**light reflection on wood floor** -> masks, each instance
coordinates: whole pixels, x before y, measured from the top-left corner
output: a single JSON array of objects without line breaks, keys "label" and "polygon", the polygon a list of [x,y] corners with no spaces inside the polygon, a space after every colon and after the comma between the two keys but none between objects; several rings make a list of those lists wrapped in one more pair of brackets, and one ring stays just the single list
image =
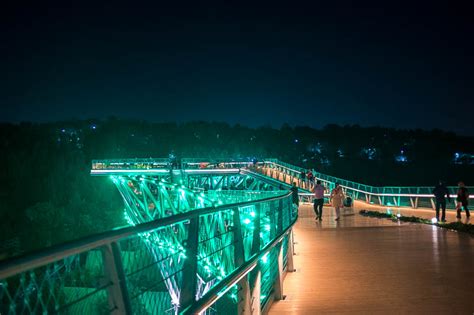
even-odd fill
[{"label": "light reflection on wood floor", "polygon": [[[285,277],[284,288],[285,300],[274,302],[269,314],[474,314],[474,238],[466,234],[449,231],[428,225],[393,222],[389,220],[364,217],[358,214],[358,209],[345,211],[339,222],[334,221],[334,210],[325,206],[322,222],[315,222],[311,206],[303,204],[300,208],[300,217],[294,229],[295,235],[295,273],[290,273]],[[429,211],[423,215],[433,217]],[[415,215],[421,216],[417,209]]]}]

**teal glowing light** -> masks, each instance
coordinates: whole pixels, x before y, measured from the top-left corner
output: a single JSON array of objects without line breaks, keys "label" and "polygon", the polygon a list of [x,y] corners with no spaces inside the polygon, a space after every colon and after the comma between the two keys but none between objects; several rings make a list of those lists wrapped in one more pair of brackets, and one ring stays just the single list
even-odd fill
[{"label": "teal glowing light", "polygon": [[262,263],[267,263],[268,261],[268,253],[266,253],[261,259]]},{"label": "teal glowing light", "polygon": [[136,225],[134,221],[133,221],[125,209],[124,212],[124,218],[129,225],[134,226]]},{"label": "teal glowing light", "polygon": [[[237,267],[235,263],[235,246],[228,246],[233,244],[236,225],[234,211],[239,214],[241,224],[239,228],[245,236],[243,241],[245,260],[253,255],[251,234],[258,230],[261,246],[269,243],[274,236],[270,231],[275,229],[267,213],[277,206],[276,202],[261,203],[257,209],[255,204],[263,199],[278,195],[271,189],[267,189],[270,185],[259,181],[252,176],[228,174],[210,175],[193,175],[194,170],[190,170],[189,175],[184,181],[177,176],[177,172],[170,173],[165,171],[144,169],[139,165],[132,171],[113,168],[108,175],[114,172],[118,174],[110,177],[122,195],[126,208],[123,213],[124,219],[131,226],[203,208],[209,208],[229,204],[245,203],[246,205],[226,208],[220,207],[213,213],[199,216],[199,243],[196,254],[197,259],[197,285],[196,300],[219,282],[225,280]],[[183,275],[181,271],[192,258],[184,249],[189,230],[189,220],[178,223],[174,223],[153,231],[138,234],[148,252],[143,252],[157,262],[156,266],[159,271],[170,296],[174,310],[177,312],[180,303]],[[266,266],[266,271],[262,275],[262,283],[272,281],[270,275],[275,268],[272,254],[267,254],[260,257],[259,263]],[[237,301],[239,297],[237,285],[225,287],[218,295],[228,293],[227,297]],[[270,287],[266,285],[261,299],[268,299]],[[290,204],[282,203],[286,206],[283,210],[292,213]],[[231,183],[235,186],[235,190],[222,189]],[[244,182],[236,181],[236,178]],[[258,219],[259,223],[254,222]]]}]

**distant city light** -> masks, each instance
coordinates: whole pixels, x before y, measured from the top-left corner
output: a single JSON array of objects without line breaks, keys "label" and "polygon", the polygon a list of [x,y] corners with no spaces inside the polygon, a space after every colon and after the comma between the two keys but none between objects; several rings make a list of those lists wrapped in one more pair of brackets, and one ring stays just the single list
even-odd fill
[{"label": "distant city light", "polygon": [[399,155],[395,157],[395,161],[397,162],[404,163],[408,162],[408,160],[406,156],[403,155]]}]

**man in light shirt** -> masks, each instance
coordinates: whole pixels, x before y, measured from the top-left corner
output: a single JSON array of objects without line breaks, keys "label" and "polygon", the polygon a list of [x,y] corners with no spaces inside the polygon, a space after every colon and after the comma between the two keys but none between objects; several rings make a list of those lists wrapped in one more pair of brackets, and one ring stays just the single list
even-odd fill
[{"label": "man in light shirt", "polygon": [[322,219],[322,214],[324,202],[324,193],[327,189],[325,187],[321,185],[321,180],[317,180],[316,184],[313,190],[314,194],[314,210],[316,215],[315,219],[321,221]]}]

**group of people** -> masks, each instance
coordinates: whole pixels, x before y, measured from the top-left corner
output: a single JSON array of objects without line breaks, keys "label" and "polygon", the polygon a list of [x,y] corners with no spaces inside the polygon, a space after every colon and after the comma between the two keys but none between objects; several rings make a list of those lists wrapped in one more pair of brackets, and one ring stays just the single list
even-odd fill
[{"label": "group of people", "polygon": [[[446,201],[451,202],[450,194],[448,189],[442,181],[439,181],[438,185],[434,188],[432,192],[435,197],[435,208],[437,221],[440,221],[440,210],[442,211],[441,216],[441,222],[446,222]],[[456,217],[460,220],[462,210],[464,210],[466,214],[466,218],[470,218],[470,212],[468,208],[469,200],[469,194],[468,190],[465,186],[464,182],[459,182],[458,187],[456,199]]]},{"label": "group of people", "polygon": [[[324,194],[328,189],[322,185],[321,180],[317,180],[315,185],[313,189],[314,196],[313,203],[314,211],[316,215],[316,220],[322,221],[323,208],[324,202]],[[338,221],[340,218],[340,209],[344,207],[344,201],[347,199],[340,185],[336,183],[334,189],[332,190],[329,198],[332,205],[335,208],[336,216],[335,220]],[[298,188],[296,182],[294,182],[291,190],[293,194],[292,195],[293,203],[297,206],[299,205]]]},{"label": "group of people", "polygon": [[306,171],[308,172],[302,171],[300,174],[300,179],[304,181],[305,180],[309,180],[307,181],[313,182],[315,178],[315,177],[312,171],[310,170]]},{"label": "group of people", "polygon": [[[449,191],[442,181],[439,181],[438,185],[434,188],[432,192],[435,197],[435,208],[437,221],[446,222],[446,201],[451,202],[450,194]],[[462,210],[466,212],[466,218],[470,218],[470,212],[468,208],[469,200],[469,194],[468,190],[465,186],[464,182],[459,182],[456,199],[456,206],[457,218],[460,219]],[[316,220],[322,221],[322,217],[324,201],[324,194],[328,189],[322,185],[321,180],[317,180],[313,190],[314,195],[313,204]],[[335,220],[338,221],[340,218],[340,209],[344,207],[346,197],[340,185],[336,183],[334,189],[332,190],[329,198],[332,205],[335,209],[336,216]],[[299,205],[298,190],[297,182],[294,182],[291,190],[293,194],[293,203],[297,206]],[[441,211],[441,221],[440,218],[440,209]]]}]

